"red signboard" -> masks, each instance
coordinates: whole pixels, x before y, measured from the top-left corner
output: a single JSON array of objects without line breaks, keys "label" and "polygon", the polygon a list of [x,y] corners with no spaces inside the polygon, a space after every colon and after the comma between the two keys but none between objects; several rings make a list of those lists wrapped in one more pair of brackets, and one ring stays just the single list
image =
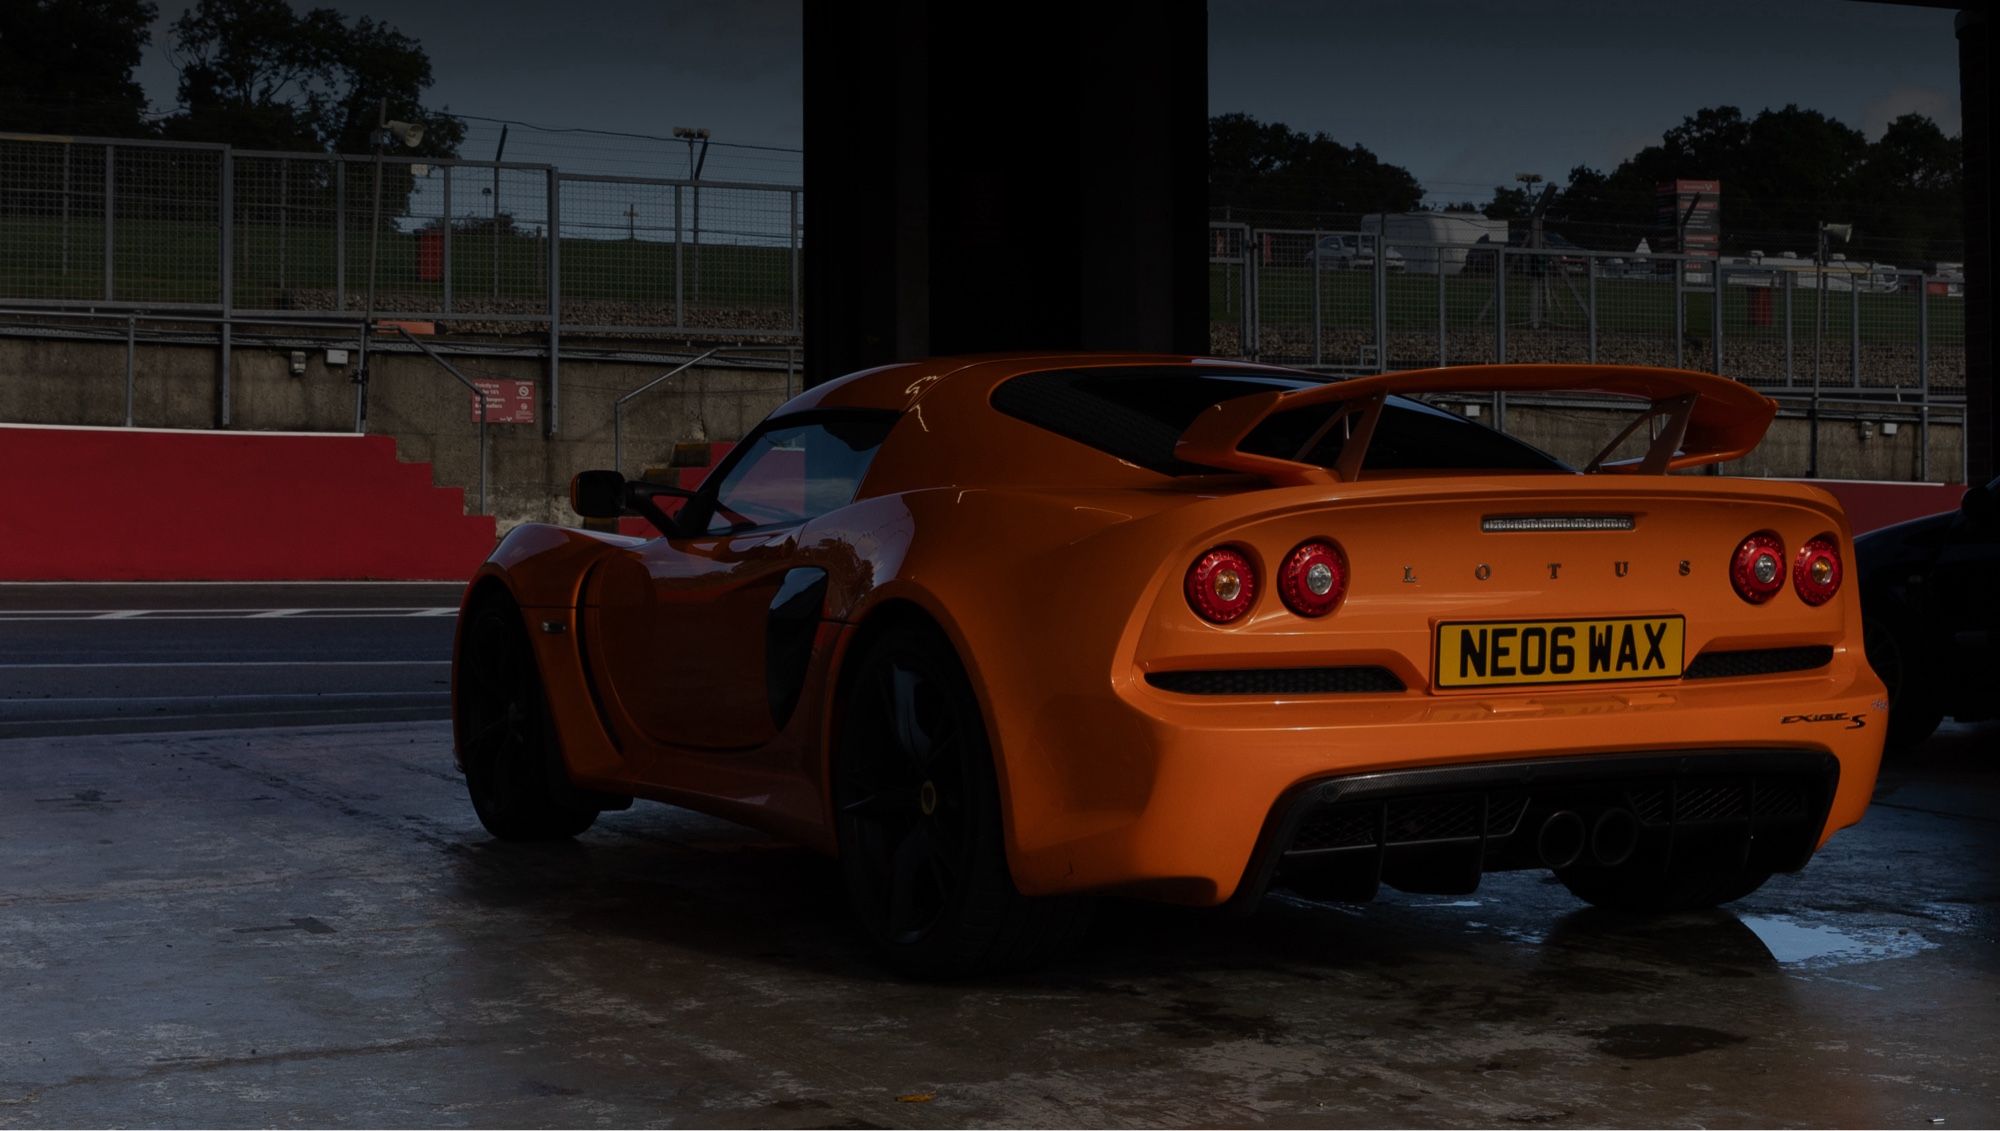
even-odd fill
[{"label": "red signboard", "polygon": [[536,381],[530,380],[475,378],[472,383],[480,390],[480,396],[469,397],[472,421],[480,421],[480,400],[483,395],[486,407],[485,422],[493,424],[532,424],[536,422]]}]

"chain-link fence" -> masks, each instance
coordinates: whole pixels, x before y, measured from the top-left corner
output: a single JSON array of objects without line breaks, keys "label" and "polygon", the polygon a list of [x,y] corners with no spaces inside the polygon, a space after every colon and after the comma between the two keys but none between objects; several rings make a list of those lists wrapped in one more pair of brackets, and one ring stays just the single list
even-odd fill
[{"label": "chain-link fence", "polygon": [[1271,229],[1217,223],[1211,233],[1211,338],[1218,353],[1339,372],[1375,372],[1435,365],[1501,362],[1594,362],[1685,367],[1718,372],[1780,393],[1819,388],[1885,394],[1963,396],[1965,303],[1958,283],[1946,276],[1797,259],[1724,263],[1666,255],[1628,256],[1586,251],[1400,242],[1369,233]]},{"label": "chain-link fence", "polygon": [[237,151],[225,146],[0,134],[0,301],[9,304],[207,310],[227,315],[309,311],[444,321],[461,331],[556,331],[630,337],[712,335],[778,340],[796,338],[800,329],[801,192],[796,186],[569,174],[541,164]]}]

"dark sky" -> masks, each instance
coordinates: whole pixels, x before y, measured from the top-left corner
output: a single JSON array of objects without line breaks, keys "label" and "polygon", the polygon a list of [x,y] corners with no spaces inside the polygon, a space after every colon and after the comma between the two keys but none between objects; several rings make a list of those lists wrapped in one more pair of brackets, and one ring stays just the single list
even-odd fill
[{"label": "dark sky", "polygon": [[[1839,0],[1532,1],[1504,5],[1456,0],[1210,0],[1210,110],[1241,111],[1361,144],[1414,172],[1434,200],[1481,199],[1521,171],[1559,178],[1579,162],[1608,168],[1698,107],[1729,102],[1750,111],[1795,101],[1875,134],[1895,115],[1916,110],[1957,133],[1956,55],[1951,11]],[[466,115],[667,136],[676,125],[706,125],[719,140],[793,148],[802,143],[800,0],[487,0],[481,2],[334,0],[333,8],[385,19],[425,44],[435,69],[434,101]],[[631,172],[684,172],[684,147],[516,130],[510,137],[508,157],[573,165],[658,162]],[[796,156],[748,150],[711,156],[711,175],[780,180],[797,174]],[[175,101],[165,26],[187,3],[161,0],[162,20],[141,75],[157,107]],[[498,129],[476,122],[464,155],[489,158]]]}]

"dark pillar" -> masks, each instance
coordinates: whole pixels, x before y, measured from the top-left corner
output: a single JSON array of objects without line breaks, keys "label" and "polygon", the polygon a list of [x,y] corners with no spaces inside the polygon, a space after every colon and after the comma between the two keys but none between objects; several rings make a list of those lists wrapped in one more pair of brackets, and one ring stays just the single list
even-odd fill
[{"label": "dark pillar", "polygon": [[1206,262],[1206,11],[1198,0],[962,5],[940,0],[805,0],[804,10],[807,240],[805,255],[806,374],[809,384],[868,366],[931,355],[1018,349],[1133,349],[1201,353],[1208,349]]},{"label": "dark pillar", "polygon": [[2000,452],[2000,420],[1996,420],[1992,330],[1993,280],[1990,156],[1992,123],[1990,100],[1990,19],[1984,10],[1963,9],[1956,20],[1959,51],[1964,169],[1966,412],[1967,474],[1971,483],[1985,483],[2000,473],[1995,454]]}]

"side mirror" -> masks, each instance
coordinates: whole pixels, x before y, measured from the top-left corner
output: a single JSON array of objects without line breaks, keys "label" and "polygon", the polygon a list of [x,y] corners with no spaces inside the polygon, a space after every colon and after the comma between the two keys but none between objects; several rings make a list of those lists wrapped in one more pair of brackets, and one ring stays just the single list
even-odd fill
[{"label": "side mirror", "polygon": [[614,470],[587,470],[573,476],[570,486],[570,505],[580,517],[598,519],[614,519],[626,513],[628,494],[627,483],[622,474]]},{"label": "side mirror", "polygon": [[1961,499],[1960,510],[1969,523],[1981,526],[1990,526],[2000,520],[2000,498],[1996,498],[1995,483],[1969,487]]}]

